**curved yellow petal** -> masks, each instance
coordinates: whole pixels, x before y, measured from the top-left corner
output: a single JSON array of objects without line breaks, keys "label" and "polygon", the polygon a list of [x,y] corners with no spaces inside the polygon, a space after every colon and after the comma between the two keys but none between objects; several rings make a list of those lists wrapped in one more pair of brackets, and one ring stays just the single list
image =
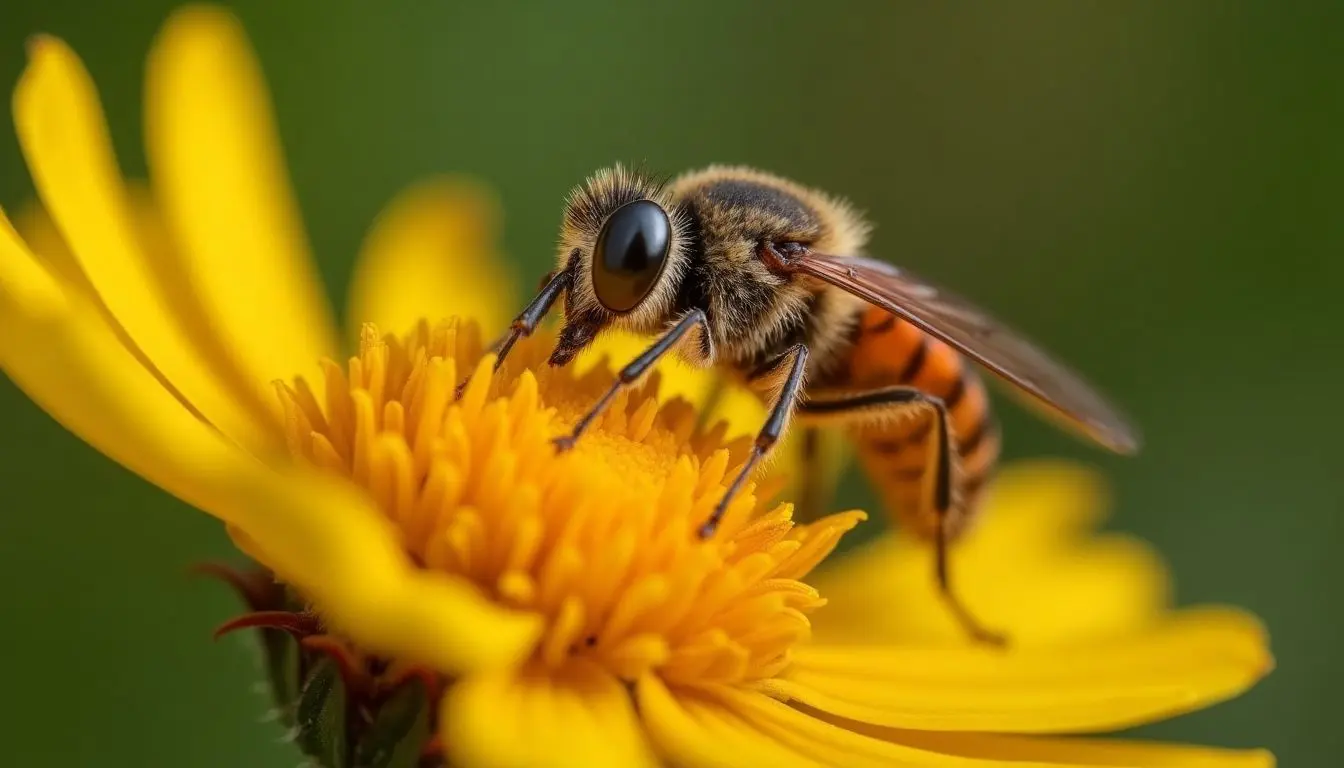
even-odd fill
[{"label": "curved yellow petal", "polygon": [[261,402],[275,408],[272,381],[316,372],[319,359],[333,356],[338,349],[332,315],[309,251],[297,206],[289,187],[264,82],[240,25],[226,11],[206,6],[188,6],[166,21],[147,62],[145,101],[146,149],[155,191],[180,252],[174,265],[196,297],[201,320],[213,329],[216,349]]},{"label": "curved yellow petal", "polygon": [[35,200],[16,210],[13,216],[12,225],[30,251],[51,273],[62,285],[64,289],[77,291],[84,299],[97,303],[97,294],[55,222],[43,206]]},{"label": "curved yellow petal", "polygon": [[38,191],[98,297],[100,312],[114,319],[122,343],[128,341],[134,354],[170,382],[173,390],[227,434],[248,445],[262,444],[274,435],[222,383],[210,360],[194,346],[166,298],[164,281],[141,247],[93,84],[75,53],[60,40],[43,36],[30,43],[30,62],[14,92],[15,125]]},{"label": "curved yellow petal", "polygon": [[366,238],[350,286],[347,317],[351,338],[357,338],[362,324],[373,323],[385,331],[399,334],[409,331],[421,318],[433,323],[452,315],[475,318],[489,339],[503,332],[523,305],[498,248],[500,206],[488,188],[467,178],[437,177],[413,185],[394,198],[376,220]]},{"label": "curved yellow petal", "polygon": [[[140,248],[164,286],[160,293],[166,309],[171,313],[195,350],[210,361],[213,371],[228,379],[223,382],[249,409],[260,424],[274,423],[276,402],[273,396],[263,401],[230,358],[230,353],[221,344],[210,321],[205,317],[180,265],[161,213],[146,185],[130,181],[125,189],[133,226]],[[35,255],[70,289],[78,290],[96,305],[100,304],[97,293],[50,215],[40,204],[35,202],[20,209],[14,216],[14,225]]]},{"label": "curved yellow petal", "polygon": [[483,669],[516,666],[532,652],[541,630],[540,617],[499,608],[464,579],[418,567],[406,556],[396,526],[382,514],[364,491],[341,479],[309,471],[236,473],[225,479],[218,516],[234,522],[246,534],[249,550],[314,604],[325,623],[363,649],[456,675]]},{"label": "curved yellow petal", "polygon": [[1115,766],[1154,768],[1273,768],[1276,758],[1266,750],[1238,750],[1122,739],[1028,737],[1008,735],[913,731],[867,726],[863,724],[848,723],[863,733],[879,738],[947,754],[994,759],[1017,767],[1024,761],[1045,763],[1053,766],[1076,765],[1092,767]]},{"label": "curved yellow petal", "polygon": [[0,219],[0,342],[0,367],[38,404],[71,431],[113,459],[191,505],[216,516],[246,536],[250,552],[303,591],[320,609],[325,619],[366,648],[420,661],[452,673],[498,664],[514,664],[530,651],[539,628],[536,618],[497,609],[463,581],[417,569],[407,561],[394,530],[355,487],[321,478],[280,474],[257,461],[181,405],[116,339],[113,332],[77,294],[69,293],[25,251],[6,219]]},{"label": "curved yellow petal", "polygon": [[[1005,765],[1006,761],[993,753],[971,756],[955,751],[912,746],[897,740],[875,738],[815,717],[770,697],[738,689],[722,688],[714,691],[715,698],[747,726],[824,765],[882,768],[893,765],[967,768]],[[1029,760],[1011,763],[1017,767],[1074,765],[1066,763]],[[956,733],[952,741],[962,735]]]},{"label": "curved yellow petal", "polygon": [[673,765],[688,768],[734,768],[745,765],[759,765],[780,768],[815,768],[823,764],[748,726],[717,702],[692,691],[670,691],[663,682],[651,675],[640,679],[635,690],[640,716],[651,739],[663,757]]},{"label": "curved yellow petal", "polygon": [[860,647],[815,646],[795,648],[793,665],[778,679],[765,684],[771,691],[837,716],[874,724],[913,729],[1013,732],[1093,732],[1123,728],[1202,708],[1239,694],[1263,677],[1273,667],[1264,632],[1254,617],[1231,609],[1184,610],[1158,628],[1108,642],[1058,649],[1015,649],[1004,652],[986,648]]},{"label": "curved yellow petal", "polygon": [[182,405],[118,340],[114,332],[78,293],[69,292],[26,251],[8,221],[0,217],[0,328],[0,366],[23,391],[66,428],[118,462],[190,504],[207,509],[218,501],[197,478],[221,465],[224,472],[246,457],[237,447]]},{"label": "curved yellow petal", "polygon": [[[1007,633],[1016,647],[1075,644],[1133,631],[1156,621],[1170,605],[1170,583],[1164,563],[1147,543],[1120,534],[1092,534],[1081,527],[1097,521],[1103,508],[1100,483],[1092,473],[1063,463],[1032,462],[1006,468],[977,525],[953,550],[951,565],[960,597],[981,621]],[[968,640],[965,632],[940,596],[933,580],[933,549],[927,543],[887,533],[825,567],[810,581],[829,602],[813,620],[818,642],[859,644],[883,642],[964,645]]]},{"label": "curved yellow petal", "polygon": [[596,667],[575,662],[562,670],[505,670],[475,674],[451,687],[441,708],[441,736],[451,765],[509,768],[552,767],[634,768],[658,765],[645,739],[627,691],[618,680]]}]

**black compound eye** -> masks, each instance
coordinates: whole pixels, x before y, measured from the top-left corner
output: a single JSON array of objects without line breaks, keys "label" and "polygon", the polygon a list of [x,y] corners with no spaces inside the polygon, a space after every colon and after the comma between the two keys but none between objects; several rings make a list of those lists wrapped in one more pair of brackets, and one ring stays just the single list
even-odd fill
[{"label": "black compound eye", "polygon": [[635,308],[652,290],[665,265],[670,248],[672,231],[669,218],[660,205],[650,200],[639,200],[625,204],[610,215],[602,227],[594,248],[592,274],[595,292],[600,303],[612,312],[627,312]]}]

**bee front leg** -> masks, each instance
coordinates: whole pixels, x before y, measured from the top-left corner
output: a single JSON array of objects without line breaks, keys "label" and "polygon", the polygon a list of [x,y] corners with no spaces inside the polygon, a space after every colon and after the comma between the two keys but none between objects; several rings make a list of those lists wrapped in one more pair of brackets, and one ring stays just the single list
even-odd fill
[{"label": "bee front leg", "polygon": [[[579,255],[577,249],[571,256],[565,269],[547,275],[538,293],[512,322],[508,331],[489,348],[497,355],[492,370],[497,372],[518,340],[531,335],[562,294],[571,286]],[[455,397],[461,399],[470,378],[459,383],[455,391]]]},{"label": "bee front leg", "polygon": [[770,376],[783,376],[775,401],[763,427],[758,434],[750,454],[709,518],[699,529],[700,538],[709,538],[714,534],[720,524],[729,504],[744,483],[781,437],[801,392],[809,353],[806,346],[797,344],[759,372],[754,378],[764,378]]},{"label": "bee front leg", "polygon": [[560,296],[571,286],[574,273],[577,268],[579,252],[577,250],[571,255],[566,268],[548,275],[536,296],[513,321],[509,331],[494,346],[497,357],[493,367],[497,371],[512,348],[520,338],[530,336]]},{"label": "bee front leg", "polygon": [[676,347],[692,330],[699,330],[701,345],[707,348],[700,351],[702,356],[709,357],[709,331],[705,312],[699,309],[692,309],[648,348],[618,372],[616,380],[597,402],[575,425],[570,434],[555,438],[554,442],[559,450],[564,451],[573,447],[581,435],[606,408],[621,390],[634,384],[661,358]]}]

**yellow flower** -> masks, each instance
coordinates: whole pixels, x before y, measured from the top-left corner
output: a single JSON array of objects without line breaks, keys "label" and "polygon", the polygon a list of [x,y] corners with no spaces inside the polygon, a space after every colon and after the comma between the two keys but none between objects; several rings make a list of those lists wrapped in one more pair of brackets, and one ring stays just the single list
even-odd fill
[{"label": "yellow flower", "polygon": [[[767,481],[736,498],[718,537],[706,543],[691,534],[724,491],[723,477],[744,454],[725,426],[700,429],[696,405],[661,393],[655,378],[621,398],[573,451],[557,455],[549,443],[586,409],[612,373],[597,351],[571,370],[545,367],[548,332],[524,342],[495,377],[475,322],[431,320],[451,312],[499,330],[513,307],[491,251],[496,212],[477,189],[457,180],[430,181],[393,202],[366,242],[349,304],[359,329],[357,352],[341,367],[337,339],[284,177],[261,79],[235,20],[218,10],[194,6],[172,16],[155,45],[148,64],[146,127],[151,186],[128,187],[117,168],[92,82],[74,53],[58,39],[37,38],[13,100],[17,131],[45,209],[0,227],[0,365],[29,396],[70,430],[151,482],[223,521],[237,544],[310,603],[327,643],[431,674],[442,693],[437,742],[453,765],[1060,765],[1270,765],[1265,753],[1033,736],[1113,730],[1187,711],[1239,694],[1272,665],[1258,622],[1230,608],[1165,613],[1165,579],[1148,549],[1132,541],[1089,537],[1092,480],[1069,468],[1029,467],[1007,472],[983,528],[957,553],[967,600],[980,615],[1012,630],[1019,644],[1007,653],[968,645],[952,631],[928,584],[927,554],[895,537],[810,576],[863,513],[847,512],[795,525],[788,504],[765,505]],[[670,368],[671,389],[702,403],[703,381]],[[459,402],[452,388],[474,373]]]}]

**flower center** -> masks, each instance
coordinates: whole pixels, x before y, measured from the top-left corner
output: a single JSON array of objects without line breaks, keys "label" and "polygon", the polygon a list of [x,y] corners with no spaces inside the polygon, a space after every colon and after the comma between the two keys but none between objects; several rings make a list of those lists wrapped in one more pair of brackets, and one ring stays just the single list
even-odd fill
[{"label": "flower center", "polygon": [[[405,549],[422,567],[467,578],[498,603],[545,616],[547,629],[535,653],[538,661],[554,668],[583,657],[630,681],[652,670],[671,683],[741,682],[770,677],[788,663],[789,648],[811,631],[807,614],[825,602],[801,580],[863,515],[842,513],[806,526],[793,524],[790,504],[757,512],[756,487],[748,486],[732,503],[716,537],[702,542],[695,533],[725,491],[729,467],[745,456],[746,442],[722,444],[722,429],[700,430],[694,408],[681,400],[659,404],[656,376],[617,398],[570,452],[558,453],[550,440],[568,430],[611,382],[611,370],[600,364],[583,374],[545,364],[553,338],[544,332],[520,343],[494,376],[475,324],[450,321],[432,327],[423,322],[406,337],[384,336],[366,325],[358,352],[345,369],[325,361],[325,393],[321,401],[307,382],[278,385],[292,452],[364,486],[401,532]],[[468,371],[473,374],[461,398],[454,400],[455,387]]]}]

